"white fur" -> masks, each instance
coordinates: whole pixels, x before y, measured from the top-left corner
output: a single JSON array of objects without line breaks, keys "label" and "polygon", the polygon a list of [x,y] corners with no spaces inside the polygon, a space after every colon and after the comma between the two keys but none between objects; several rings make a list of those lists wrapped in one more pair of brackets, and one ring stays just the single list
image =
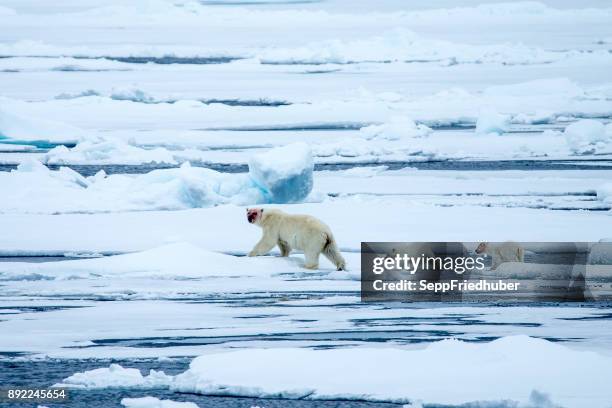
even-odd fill
[{"label": "white fur", "polygon": [[524,262],[524,250],[520,244],[508,241],[503,243],[495,244],[486,242],[482,243],[478,246],[477,253],[486,253],[492,257],[492,263],[491,270],[496,269],[501,263],[508,262]]},{"label": "white fur", "polygon": [[345,269],[345,261],[339,251],[330,229],[327,225],[314,217],[307,215],[296,215],[288,214],[276,209],[249,209],[247,211],[256,212],[257,216],[253,223],[261,227],[263,231],[262,237],[249,254],[249,256],[257,256],[265,254],[278,244],[282,256],[288,256],[292,249],[303,250],[305,257],[305,267],[309,269],[318,269],[319,256],[322,252],[339,270]]}]

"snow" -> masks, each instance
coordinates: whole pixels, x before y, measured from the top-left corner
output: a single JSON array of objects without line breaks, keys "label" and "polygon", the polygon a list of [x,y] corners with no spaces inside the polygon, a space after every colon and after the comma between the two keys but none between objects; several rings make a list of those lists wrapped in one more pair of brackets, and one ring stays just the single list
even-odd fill
[{"label": "snow", "polygon": [[68,148],[62,145],[55,147],[45,154],[43,160],[48,164],[104,164],[102,163],[123,164],[162,163],[173,164],[177,163],[172,153],[163,148],[145,149],[132,145],[120,139],[96,139],[94,140],[84,140],[80,142],[73,148]]},{"label": "snow", "polygon": [[[577,352],[549,341],[522,336],[514,336],[498,339],[486,344],[471,344],[451,339],[437,342],[419,350],[373,349],[342,349],[330,351],[319,351],[304,349],[276,349],[239,351],[198,357],[191,363],[188,371],[175,377],[171,388],[181,391],[209,394],[305,399],[358,399],[409,402],[415,400],[430,404],[466,404],[478,401],[499,402],[506,400],[526,404],[534,391],[549,395],[554,403],[566,407],[607,407],[612,395],[605,378],[611,374],[610,359],[593,352]],[[557,368],[560,360],[571,372],[590,372],[592,376],[568,376]],[[380,362],[389,362],[381,371]],[[444,392],[440,393],[440,384],[444,384]]]},{"label": "snow", "polygon": [[313,173],[314,165],[310,147],[305,143],[296,143],[278,148],[253,156],[249,162],[249,171],[251,179],[257,187],[261,189],[268,203],[287,203],[303,201],[311,192],[313,185]]},{"label": "snow", "polygon": [[[329,224],[341,247],[359,250],[362,236],[366,235],[373,241],[404,241],[403,231],[410,230],[413,241],[436,241],[441,235],[447,239],[467,242],[480,241],[484,235],[491,241],[596,241],[609,236],[612,219],[606,211],[551,211],[546,208],[585,208],[586,204],[601,205],[593,196],[600,186],[609,183],[608,170],[553,171],[453,172],[403,170],[385,172],[369,177],[344,177],[341,173],[315,172],[315,191],[328,196],[320,202],[278,206],[286,212],[314,215]],[[97,207],[122,208],[126,201],[132,205],[131,209],[151,209],[176,198],[172,189],[163,190],[157,201],[138,203],[134,186],[146,185],[124,175],[115,175],[108,178],[126,182],[126,186],[108,202],[103,202],[104,195],[92,200],[96,207],[91,207],[83,195],[75,195],[73,191],[90,190],[74,182],[76,175],[66,172],[67,181],[60,178],[58,172],[53,172],[53,185],[46,191],[35,183],[39,175],[15,180],[15,185],[1,184],[8,191],[19,191],[25,183],[38,189],[38,194],[30,193],[29,198],[10,200],[16,193],[4,197],[2,204],[11,208],[0,215],[0,228],[21,233],[0,236],[0,246],[5,253],[90,252],[118,252],[148,249],[166,244],[171,237],[211,250],[248,252],[257,240],[259,231],[247,224],[243,208],[230,205],[182,211],[156,211],[85,214],[65,214],[85,205],[92,211]],[[159,170],[163,174],[188,176],[194,169],[208,174],[205,168]],[[52,193],[55,189],[69,191],[75,201],[69,201]],[[376,214],[376,217],[363,217],[358,224],[354,220],[354,214]],[[202,231],[226,231],[241,231],[237,234],[209,234]],[[183,201],[175,204],[186,208],[192,201]],[[93,186],[100,182],[84,179]],[[12,173],[0,173],[0,176],[12,177]],[[158,177],[154,171],[147,178]],[[538,224],[537,231],[529,227]],[[590,194],[592,201],[584,201]]]},{"label": "snow", "polygon": [[[610,357],[593,352],[577,351],[547,340],[523,336],[509,336],[486,343],[471,343],[450,339],[439,341],[419,349],[375,348],[357,348],[326,350],[291,348],[254,349],[208,354],[195,358],[187,371],[172,377],[152,371],[149,376],[143,378],[138,370],[123,368],[117,365],[76,374],[64,380],[64,384],[100,388],[113,387],[123,382],[123,387],[153,388],[166,387],[176,391],[211,395],[324,400],[351,399],[405,403],[420,402],[425,404],[456,405],[479,402],[494,403],[511,402],[525,405],[539,399],[569,408],[586,406],[607,408],[612,395],[606,380],[612,373]],[[560,360],[570,372],[590,373],[590,375],[568,376],[557,367]],[[384,370],[380,369],[380,361],[388,363]],[[444,392],[440,393],[440,384],[444,384]]]},{"label": "snow", "polygon": [[[603,241],[592,246],[585,284],[609,289],[607,241],[611,240],[612,92],[610,48],[612,9],[605,0],[517,2],[491,0],[269,1],[224,2],[171,0],[3,0],[0,13],[0,168],[0,238],[0,279],[1,283],[0,356],[7,360],[66,359],[104,359],[95,370],[89,365],[63,381],[79,390],[113,388],[105,405],[119,406],[119,388],[133,388],[123,406],[175,407],[183,389],[214,394],[382,400],[419,406],[464,404],[517,407],[608,407],[612,333],[605,307],[598,303],[495,306],[489,303],[381,304],[360,302],[360,246],[362,241]],[[350,270],[337,272],[325,258],[316,272],[303,269],[304,255],[245,257],[262,233],[247,222],[243,209],[253,204],[316,216],[330,226]],[[161,371],[168,358],[197,357],[185,374],[136,371],[128,359],[147,359]],[[526,275],[517,265],[506,264],[499,272]],[[529,271],[537,279],[550,267],[542,264]]]},{"label": "snow", "polygon": [[508,116],[500,114],[494,111],[490,110],[486,110],[481,112],[476,123],[476,134],[495,134],[500,135],[508,131],[510,127],[510,119]]},{"label": "snow", "polygon": [[157,398],[153,397],[144,397],[140,398],[123,398],[120,403],[127,408],[198,408],[197,404],[190,402],[178,402],[170,400],[161,400]]},{"label": "snow", "polygon": [[[521,45],[511,45],[505,44],[490,46],[460,44],[421,38],[413,32],[400,29],[379,36],[357,40],[346,41],[337,40],[311,43],[301,47],[287,49],[283,48],[269,49],[260,52],[255,55],[262,63],[275,64],[346,64],[360,62],[387,62],[424,61],[437,63],[443,66],[472,63],[501,63],[509,65],[518,64],[537,64],[548,63],[576,56],[571,53],[555,53],[536,48],[532,48]],[[607,58],[603,51],[600,58]]]},{"label": "snow", "polygon": [[[47,213],[152,210],[171,210],[204,207],[230,203],[241,205],[263,203],[282,203],[303,201],[312,191],[313,161],[307,144],[295,144],[261,153],[252,159],[249,174],[236,174],[222,173],[206,168],[192,167],[186,162],[178,168],[156,170],[142,175],[106,175],[102,173],[86,179],[66,166],[54,171],[34,159],[20,164],[16,171],[0,173],[0,186],[13,192],[0,205],[0,212],[22,212]],[[106,156],[103,148],[85,142],[70,150],[61,147],[52,150],[47,156],[49,162],[63,162],[62,157],[77,157],[81,160],[105,160]],[[100,142],[110,151],[117,149],[128,151],[127,158],[142,150],[122,144]],[[138,157],[164,159],[163,151],[146,151]]]},{"label": "snow", "polygon": [[608,184],[601,185],[597,190],[597,195],[598,199],[604,202],[608,203],[612,203],[612,183],[606,183]]},{"label": "snow", "polygon": [[[0,269],[2,278],[7,280],[36,279],[51,279],[62,280],[96,278],[102,277],[113,278],[145,277],[165,280],[166,279],[197,278],[270,276],[282,272],[299,272],[304,264],[293,258],[274,259],[269,257],[251,259],[208,251],[186,242],[176,242],[139,252],[106,257],[46,263],[3,263]],[[344,280],[356,277],[344,273]]]},{"label": "snow", "polygon": [[32,120],[13,113],[6,106],[11,102],[5,98],[0,98],[0,140],[4,139],[25,140],[29,141],[31,140],[60,139],[64,141],[71,141],[77,139],[82,135],[82,131],[76,127],[59,122],[48,120]]},{"label": "snow", "polygon": [[565,129],[564,134],[567,143],[572,151],[578,154],[584,154],[593,153],[608,148],[612,142],[612,125],[605,126],[600,121],[588,119],[583,119],[571,124]]},{"label": "snow", "polygon": [[162,372],[152,370],[148,376],[143,376],[138,369],[128,368],[124,368],[120,365],[116,364],[112,364],[106,368],[100,368],[81,373],[76,373],[65,379],[61,383],[56,386],[65,387],[84,388],[88,389],[97,388],[122,388],[127,387],[148,388],[163,385],[171,378]]},{"label": "snow", "polygon": [[390,121],[381,125],[373,125],[361,128],[360,133],[367,139],[400,140],[405,138],[418,137],[424,137],[432,133],[432,129],[422,124],[416,124],[412,119],[404,117],[392,117]]}]

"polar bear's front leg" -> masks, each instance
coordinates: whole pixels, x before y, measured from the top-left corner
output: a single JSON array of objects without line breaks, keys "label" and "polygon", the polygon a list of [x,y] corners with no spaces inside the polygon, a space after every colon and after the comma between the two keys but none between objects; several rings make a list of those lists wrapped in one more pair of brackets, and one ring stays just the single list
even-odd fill
[{"label": "polar bear's front leg", "polygon": [[276,241],[265,236],[261,238],[261,239],[255,246],[251,252],[249,252],[248,256],[251,257],[267,254],[276,244]]},{"label": "polar bear's front leg", "polygon": [[279,239],[279,240],[277,244],[280,250],[281,256],[282,257],[288,257],[292,249],[291,248],[288,244],[288,243]]}]

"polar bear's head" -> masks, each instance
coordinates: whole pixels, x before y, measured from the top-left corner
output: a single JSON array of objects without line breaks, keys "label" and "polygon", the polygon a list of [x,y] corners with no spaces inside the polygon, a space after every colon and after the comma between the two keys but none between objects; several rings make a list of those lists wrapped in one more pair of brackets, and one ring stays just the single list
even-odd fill
[{"label": "polar bear's head", "polygon": [[488,242],[483,242],[481,243],[480,243],[475,251],[476,254],[479,254],[488,252],[489,248],[488,247]]},{"label": "polar bear's head", "polygon": [[247,218],[249,223],[255,224],[259,222],[260,221],[263,214],[263,208],[248,208],[246,209],[247,213]]}]

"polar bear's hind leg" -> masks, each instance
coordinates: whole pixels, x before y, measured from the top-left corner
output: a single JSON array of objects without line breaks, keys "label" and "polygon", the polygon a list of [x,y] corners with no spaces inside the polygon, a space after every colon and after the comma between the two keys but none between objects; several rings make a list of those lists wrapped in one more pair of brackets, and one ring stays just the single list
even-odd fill
[{"label": "polar bear's hind leg", "polygon": [[332,237],[328,237],[326,242],[323,248],[323,255],[331,262],[335,265],[338,271],[342,270],[346,270],[346,262],[342,256],[337,246],[335,241]]},{"label": "polar bear's hind leg", "polygon": [[305,263],[304,267],[308,269],[318,269],[319,260],[319,256],[320,252],[315,250],[306,250],[304,251],[305,259]]}]

